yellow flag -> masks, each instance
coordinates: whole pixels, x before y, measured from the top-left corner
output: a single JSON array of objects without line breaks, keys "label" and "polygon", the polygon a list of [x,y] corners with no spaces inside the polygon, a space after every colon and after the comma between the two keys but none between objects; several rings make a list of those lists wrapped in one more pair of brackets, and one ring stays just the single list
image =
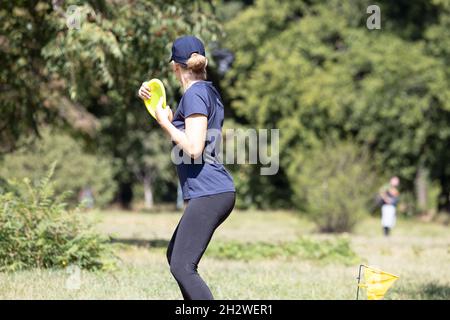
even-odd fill
[{"label": "yellow flag", "polygon": [[367,300],[379,300],[383,299],[385,294],[392,285],[399,277],[395,275],[370,267],[365,266],[364,275],[365,284],[359,284],[359,287],[366,288],[367,294]]}]

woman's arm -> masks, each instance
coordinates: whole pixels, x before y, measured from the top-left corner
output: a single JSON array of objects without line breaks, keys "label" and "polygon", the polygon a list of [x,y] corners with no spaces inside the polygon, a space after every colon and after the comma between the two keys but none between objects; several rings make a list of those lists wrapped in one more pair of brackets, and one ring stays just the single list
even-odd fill
[{"label": "woman's arm", "polygon": [[380,195],[386,204],[391,204],[391,200],[390,199],[385,192],[381,193]]},{"label": "woman's arm", "polygon": [[185,130],[184,132],[176,128],[170,121],[170,108],[163,108],[159,103],[155,111],[157,120],[161,127],[168,133],[172,140],[186,152],[191,158],[196,159],[202,155],[205,144],[207,129],[207,117],[202,114],[193,114],[185,119]]}]

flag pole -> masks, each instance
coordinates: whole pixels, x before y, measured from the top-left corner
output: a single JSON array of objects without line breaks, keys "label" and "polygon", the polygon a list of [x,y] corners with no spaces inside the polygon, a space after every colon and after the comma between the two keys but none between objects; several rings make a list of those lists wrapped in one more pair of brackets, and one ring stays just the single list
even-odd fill
[{"label": "flag pole", "polygon": [[357,292],[356,299],[357,301],[359,297],[359,293],[360,285],[359,287],[361,276],[361,269],[364,265],[361,264],[359,267],[359,271],[357,279],[358,279]]}]

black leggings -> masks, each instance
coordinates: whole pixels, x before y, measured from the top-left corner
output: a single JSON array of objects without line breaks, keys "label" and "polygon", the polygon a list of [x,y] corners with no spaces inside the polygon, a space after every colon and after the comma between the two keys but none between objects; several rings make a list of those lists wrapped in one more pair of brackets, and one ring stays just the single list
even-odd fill
[{"label": "black leggings", "polygon": [[235,204],[235,192],[226,192],[218,194],[196,198],[189,200],[186,208],[174,232],[167,249],[167,258],[170,266],[170,270],[179,285],[182,295],[185,300],[214,300],[213,296],[210,290],[197,271],[198,264],[209,243],[212,236],[215,230],[230,214]]}]

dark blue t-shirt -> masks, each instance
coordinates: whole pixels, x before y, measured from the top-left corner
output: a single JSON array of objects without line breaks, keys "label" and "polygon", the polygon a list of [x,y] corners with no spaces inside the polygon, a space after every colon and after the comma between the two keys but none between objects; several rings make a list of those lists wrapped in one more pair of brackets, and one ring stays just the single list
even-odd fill
[{"label": "dark blue t-shirt", "polygon": [[180,149],[174,150],[177,166],[177,171],[185,200],[224,192],[235,191],[235,189],[232,177],[224,167],[219,158],[220,152],[221,134],[224,118],[224,107],[220,95],[210,81],[198,81],[191,85],[183,95],[179,103],[172,122],[175,127],[183,131],[185,130],[185,118],[193,114],[202,114],[207,116],[207,136],[205,144],[205,149],[202,156],[194,160],[185,155],[182,157],[183,153]]}]

